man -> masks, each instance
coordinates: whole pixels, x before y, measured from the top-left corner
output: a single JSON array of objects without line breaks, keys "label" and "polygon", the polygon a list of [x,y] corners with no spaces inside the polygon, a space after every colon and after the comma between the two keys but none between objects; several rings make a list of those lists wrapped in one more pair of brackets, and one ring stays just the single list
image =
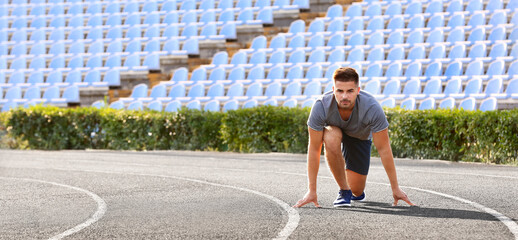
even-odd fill
[{"label": "man", "polygon": [[370,150],[373,141],[378,151],[391,185],[395,206],[400,199],[414,206],[398,185],[397,176],[388,134],[388,122],[382,108],[373,96],[359,89],[359,76],[353,68],[346,67],[335,70],[333,77],[333,91],[325,93],[313,106],[308,121],[309,141],[307,159],[308,183],[308,190],[304,197],[293,206],[300,207],[312,202],[316,207],[320,207],[318,203],[316,190],[317,176],[319,168],[321,148],[324,143],[325,155],[329,167],[340,190],[337,198],[333,203],[335,207],[351,206],[351,200],[360,201],[366,199],[364,190],[370,163]]}]

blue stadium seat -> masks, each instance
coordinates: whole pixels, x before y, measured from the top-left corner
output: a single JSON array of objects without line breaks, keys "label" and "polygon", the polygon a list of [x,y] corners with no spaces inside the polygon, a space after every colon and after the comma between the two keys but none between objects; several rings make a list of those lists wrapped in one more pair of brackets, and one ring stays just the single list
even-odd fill
[{"label": "blue stadium seat", "polygon": [[489,97],[483,100],[482,101],[480,105],[479,110],[484,111],[493,111],[498,109],[497,103],[497,99],[494,97]]},{"label": "blue stadium seat", "polygon": [[368,23],[366,30],[377,31],[377,30],[381,30],[385,29],[383,16],[374,16]]},{"label": "blue stadium seat", "polygon": [[349,38],[347,45],[351,46],[364,45],[365,43],[365,38],[363,32],[354,32]]},{"label": "blue stadium seat", "polygon": [[364,88],[362,89],[365,91],[371,94],[376,95],[380,94],[380,82],[381,81],[373,79],[375,80],[371,80],[366,83]]},{"label": "blue stadium seat", "polygon": [[408,65],[406,70],[404,74],[404,76],[408,78],[411,77],[418,77],[422,76],[422,64],[419,62],[413,62]]},{"label": "blue stadium seat", "polygon": [[431,63],[430,63],[425,71],[425,72],[424,76],[429,77],[438,76],[442,76],[442,63],[439,61],[435,61]]},{"label": "blue stadium seat", "polygon": [[435,109],[436,107],[435,99],[433,97],[429,97],[429,98],[424,99],[420,104],[418,109],[421,110],[426,110]]},{"label": "blue stadium seat", "polygon": [[389,97],[385,99],[380,102],[380,104],[382,107],[393,108],[396,106],[396,102],[394,98],[390,97]]},{"label": "blue stadium seat", "polygon": [[106,106],[106,102],[103,100],[99,100],[95,101],[94,103],[92,103],[91,107],[99,109],[105,108]]},{"label": "blue stadium seat", "polygon": [[132,94],[131,92],[130,98],[134,99],[143,98],[147,97],[148,95],[148,87],[146,84],[142,83],[133,87]]},{"label": "blue stadium seat", "polygon": [[107,71],[106,72],[102,81],[108,83],[109,86],[120,87],[120,71],[117,69],[111,69]]},{"label": "blue stadium seat", "polygon": [[469,97],[462,100],[459,105],[459,109],[470,110],[472,111],[475,110],[475,99],[473,97]]},{"label": "blue stadium seat", "polygon": [[147,109],[154,111],[162,111],[162,102],[159,100],[155,100],[148,103],[150,104],[147,105]]},{"label": "blue stadium seat", "polygon": [[387,7],[384,13],[384,15],[392,16],[397,15],[401,15],[402,13],[402,6],[400,2],[393,1],[395,2],[390,2],[390,3]]},{"label": "blue stadium seat", "polygon": [[440,45],[434,45],[431,49],[428,58],[429,59],[431,60],[444,59],[446,55],[446,49],[444,45],[442,44],[438,44]]},{"label": "blue stadium seat", "polygon": [[415,100],[413,97],[410,97],[405,99],[401,102],[400,106],[402,109],[411,110],[415,110],[416,101]]},{"label": "blue stadium seat", "polygon": [[21,84],[25,83],[25,75],[24,71],[14,71],[9,78],[8,83],[13,84]]},{"label": "blue stadium seat", "polygon": [[347,61],[351,62],[364,61],[365,57],[364,56],[364,52],[363,48],[354,48],[353,50],[349,52],[349,54],[347,58]]},{"label": "blue stadium seat", "polygon": [[281,64],[286,62],[286,51],[280,49],[275,51],[271,54],[271,55],[268,61],[268,63],[275,64]]},{"label": "blue stadium seat", "polygon": [[82,75],[80,70],[75,69],[73,70],[68,72],[65,78],[65,81],[63,82],[70,84],[77,84],[82,82]]},{"label": "blue stadium seat", "polygon": [[127,110],[140,111],[142,111],[144,109],[143,102],[139,100],[135,100],[135,101],[129,103],[128,108],[127,106]]},{"label": "blue stadium seat", "polygon": [[208,80],[213,81],[221,80],[225,80],[226,79],[226,75],[225,68],[221,67],[217,67],[213,69],[209,75],[209,76]]},{"label": "blue stadium seat", "polygon": [[219,112],[220,110],[220,102],[218,100],[214,99],[209,101],[205,104],[204,109],[206,111]]},{"label": "blue stadium seat", "polygon": [[449,98],[446,98],[440,102],[439,107],[441,109],[454,109],[455,107],[455,99],[451,97],[447,97]]},{"label": "blue stadium seat", "polygon": [[253,99],[247,101],[243,104],[242,108],[244,109],[249,108],[253,108],[258,106],[258,104],[257,100]]},{"label": "blue stadium seat", "polygon": [[465,17],[463,13],[461,12],[454,12],[450,18],[447,25],[445,26],[455,29],[458,27],[462,27],[465,26]]},{"label": "blue stadium seat", "polygon": [[320,81],[316,80],[309,82],[304,89],[303,95],[311,97],[312,96],[317,96],[322,94],[321,90],[322,90],[321,84]]},{"label": "blue stadium seat", "polygon": [[[373,16],[378,16],[382,14],[382,11],[381,4],[378,3],[380,2],[374,2],[370,4],[368,4],[366,11],[365,9],[365,14],[362,16],[375,17]],[[361,14],[361,11],[360,12]]]},{"label": "blue stadium seat", "polygon": [[266,63],[266,52],[264,50],[260,50],[255,52],[251,55],[249,62],[249,64],[253,64],[254,65]]},{"label": "blue stadium seat", "polygon": [[465,58],[466,54],[466,49],[465,51],[466,46],[463,44],[455,44],[451,49],[449,53],[448,58],[453,59]]},{"label": "blue stadium seat", "polygon": [[472,94],[477,94],[481,93],[482,87],[482,80],[479,78],[474,78],[467,82],[467,83],[464,90],[464,94],[467,96],[471,95]]},{"label": "blue stadium seat", "polygon": [[176,112],[181,109],[182,105],[182,103],[178,100],[174,100],[166,104],[166,107],[164,109],[165,112]]},{"label": "blue stadium seat", "polygon": [[392,63],[388,66],[384,76],[389,78],[392,77],[400,77],[402,74],[402,66],[401,62],[397,61]]},{"label": "blue stadium seat", "polygon": [[322,66],[318,64],[311,66],[307,69],[305,76],[305,78],[310,80],[322,78],[323,70],[322,71]]},{"label": "blue stadium seat", "polygon": [[483,62],[480,60],[476,60],[471,62],[467,65],[466,70],[464,75],[469,76],[474,76],[483,75],[483,70],[484,72],[483,66]]},{"label": "blue stadium seat", "polygon": [[227,92],[226,96],[231,97],[238,97],[243,96],[244,92],[244,87],[242,83],[238,82],[235,83],[231,85],[230,86]]},{"label": "blue stadium seat", "polygon": [[109,2],[106,6],[104,13],[109,13],[110,15],[115,14],[121,13],[120,12],[120,8],[121,10],[120,3],[118,2]]},{"label": "blue stadium seat", "polygon": [[314,19],[310,24],[307,30],[308,33],[313,34],[320,32],[324,32],[325,30],[325,24],[323,20],[318,18],[316,19]]},{"label": "blue stadium seat", "polygon": [[84,80],[84,82],[91,84],[94,83],[100,83],[101,81],[101,75],[99,70],[95,69],[86,73]]},{"label": "blue stadium seat", "polygon": [[226,112],[232,110],[237,110],[239,108],[239,104],[237,100],[232,99],[232,100],[226,102],[223,106],[223,112]]},{"label": "blue stadium seat", "polygon": [[118,110],[122,110],[126,107],[124,107],[124,103],[123,102],[119,100],[119,101],[112,102],[109,106],[110,108]]},{"label": "blue stadium seat", "polygon": [[327,27],[326,31],[329,32],[337,32],[344,31],[344,22],[343,18],[336,18],[332,20]]},{"label": "blue stadium seat", "polygon": [[311,98],[310,99],[306,99],[302,104],[301,107],[304,108],[308,107],[310,108],[314,105],[315,99]]},{"label": "blue stadium seat", "polygon": [[503,80],[500,78],[493,78],[488,82],[484,91],[484,92],[487,96],[492,95],[496,95],[502,93],[503,85]]},{"label": "blue stadium seat", "polygon": [[170,97],[174,99],[176,98],[185,97],[186,93],[185,85],[181,83],[179,83],[172,86],[169,92],[168,97]]},{"label": "blue stadium seat", "polygon": [[399,46],[392,48],[388,53],[386,60],[393,61],[403,60],[405,57],[405,52],[403,47],[402,46]]},{"label": "blue stadium seat", "polygon": [[462,67],[462,63],[459,61],[457,61],[455,60],[448,65],[444,73],[445,76],[447,77],[456,76],[460,76],[463,71]]},{"label": "blue stadium seat", "polygon": [[252,41],[250,48],[250,49],[257,50],[267,48],[267,39],[264,35],[260,35],[260,36],[255,37]]},{"label": "blue stadium seat", "polygon": [[261,82],[255,82],[251,84],[250,84],[247,89],[246,94],[247,97],[250,97],[263,96],[263,86]]},{"label": "blue stadium seat", "polygon": [[302,93],[302,86],[300,82],[301,81],[293,81],[287,85],[285,90],[284,92],[284,96],[291,97],[296,96],[300,96]]},{"label": "blue stadium seat", "polygon": [[456,44],[454,43],[459,42],[465,41],[465,33],[463,28],[456,28],[451,31],[450,32],[448,36],[446,41],[452,44]]},{"label": "blue stadium seat", "polygon": [[29,76],[27,80],[27,83],[34,85],[43,84],[44,81],[43,72],[38,70],[36,71],[32,71]]},{"label": "blue stadium seat", "polygon": [[368,66],[364,76],[367,77],[371,78],[372,77],[380,77],[382,74],[382,67],[381,63],[377,62],[373,63]]},{"label": "blue stadium seat", "polygon": [[503,60],[499,59],[492,61],[489,65],[487,69],[487,71],[485,75],[491,76],[496,75],[500,75],[504,74],[504,70],[505,64]]},{"label": "blue stadium seat", "polygon": [[408,96],[412,95],[421,94],[421,81],[418,79],[411,79],[406,83],[404,88],[402,92],[403,95]]},{"label": "blue stadium seat", "polygon": [[298,63],[302,63],[306,62],[306,55],[304,50],[302,49],[298,49],[294,51],[293,51],[289,57],[288,59],[288,63],[296,64]]},{"label": "blue stadium seat", "polygon": [[329,18],[334,19],[332,18],[342,17],[343,15],[343,7],[341,5],[337,4],[331,6],[329,6],[326,12],[326,17]]},{"label": "blue stadium seat", "polygon": [[342,48],[338,48],[338,49],[333,50],[329,55],[327,62],[329,62],[332,64],[340,62],[344,62],[345,60],[345,52]]},{"label": "blue stadium seat", "polygon": [[[256,80],[263,79],[265,78],[265,74],[264,67],[260,65],[259,65],[250,69],[246,79],[251,80]],[[232,79],[229,76],[229,80],[238,80],[244,79],[244,69],[241,67],[236,68],[238,69],[234,69],[238,72],[231,71],[236,75],[232,76]]]},{"label": "blue stadium seat", "polygon": [[199,110],[201,111],[201,104],[199,100],[193,100],[191,101],[186,104],[186,108],[188,109]]},{"label": "blue stadium seat", "polygon": [[62,97],[65,99],[67,103],[71,103],[78,104],[80,103],[80,100],[79,89],[77,85],[73,85],[69,86],[64,89]]},{"label": "blue stadium seat", "polygon": [[436,29],[432,30],[426,40],[426,43],[434,44],[436,43],[440,43],[444,42],[444,33],[442,29]]},{"label": "blue stadium seat", "polygon": [[205,95],[205,87],[203,83],[196,83],[198,84],[194,84],[189,91],[187,97],[193,98],[200,97],[204,97]]},{"label": "blue stadium seat", "polygon": [[[234,81],[238,80],[242,80],[245,79],[245,71],[244,67],[240,66],[238,66],[233,68],[232,68],[228,76],[228,80]],[[253,74],[251,74],[257,71],[254,69],[261,68],[261,66],[256,66],[251,69],[248,77],[251,78]],[[263,78],[264,76],[264,68],[263,70]]]},{"label": "blue stadium seat", "polygon": [[282,86],[280,82],[276,81],[275,81],[271,83],[267,86],[267,87],[265,91],[264,96],[271,97],[278,96],[282,96]]},{"label": "blue stadium seat", "polygon": [[386,83],[382,93],[382,95],[389,97],[392,95],[396,95],[401,94],[401,89],[400,82],[398,79],[395,79],[391,80]]},{"label": "blue stadium seat", "polygon": [[165,98],[167,95],[167,90],[165,84],[157,84],[159,85],[155,85],[151,90],[151,92],[149,96],[149,97],[154,99],[161,98]]}]

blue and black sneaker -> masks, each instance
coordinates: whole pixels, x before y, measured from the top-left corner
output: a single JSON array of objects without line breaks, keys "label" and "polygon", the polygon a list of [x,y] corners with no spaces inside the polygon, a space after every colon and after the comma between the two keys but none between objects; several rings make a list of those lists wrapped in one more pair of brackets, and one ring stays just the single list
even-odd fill
[{"label": "blue and black sneaker", "polygon": [[351,190],[340,190],[337,198],[334,202],[334,207],[347,207],[351,206],[351,200],[352,194]]},{"label": "blue and black sneaker", "polygon": [[354,196],[354,194],[351,198],[352,201],[364,201],[365,199],[365,192],[364,192],[359,196]]}]

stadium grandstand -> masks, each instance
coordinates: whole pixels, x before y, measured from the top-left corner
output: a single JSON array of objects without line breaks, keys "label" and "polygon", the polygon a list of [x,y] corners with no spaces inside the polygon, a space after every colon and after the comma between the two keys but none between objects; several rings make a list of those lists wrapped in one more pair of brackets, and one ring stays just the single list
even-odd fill
[{"label": "stadium grandstand", "polygon": [[223,111],[265,105],[296,107],[311,107],[316,97],[332,88],[332,71],[342,66],[354,67],[360,75],[361,88],[375,96],[383,106],[413,109],[461,108],[471,110],[491,110],[516,108],[518,104],[518,0],[472,0],[368,1],[359,2],[324,0],[137,0],[133,1],[31,0],[0,0],[0,103],[3,112],[15,107],[43,104],[65,107],[88,106],[135,110],[177,111],[181,107],[212,111]]}]

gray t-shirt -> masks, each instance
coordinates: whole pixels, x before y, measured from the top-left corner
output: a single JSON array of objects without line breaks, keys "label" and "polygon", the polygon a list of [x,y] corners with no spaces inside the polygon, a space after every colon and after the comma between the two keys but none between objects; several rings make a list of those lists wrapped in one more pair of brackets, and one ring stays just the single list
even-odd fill
[{"label": "gray t-shirt", "polygon": [[324,127],[329,126],[333,126],[340,127],[346,135],[362,140],[367,140],[371,139],[373,131],[375,133],[388,128],[388,122],[381,106],[373,96],[366,92],[362,91],[358,94],[354,107],[349,119],[346,121],[342,120],[338,111],[338,107],[333,92],[330,91],[323,94],[314,104],[307,122],[307,125],[314,130],[319,131],[323,131]]}]

